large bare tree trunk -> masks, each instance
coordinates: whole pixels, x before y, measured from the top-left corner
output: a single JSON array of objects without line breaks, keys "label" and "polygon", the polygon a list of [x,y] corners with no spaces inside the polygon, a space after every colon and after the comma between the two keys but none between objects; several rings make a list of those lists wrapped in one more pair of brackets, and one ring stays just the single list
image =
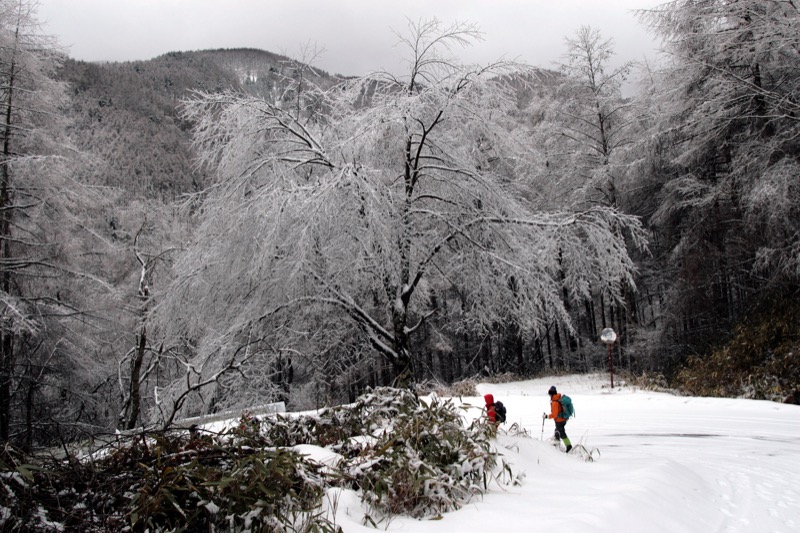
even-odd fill
[{"label": "large bare tree trunk", "polygon": [[[12,154],[11,142],[13,127],[13,99],[16,86],[17,65],[12,56],[5,93],[6,97],[3,130],[3,154],[0,163],[0,260],[7,265],[13,257],[11,242],[11,221],[13,214],[11,192],[11,176],[10,161]],[[14,318],[5,314],[3,319],[0,344],[0,410],[0,441],[7,442],[10,434],[11,400],[11,385],[15,361],[13,324]],[[0,274],[0,285],[4,294],[10,294],[12,287],[12,276],[9,268],[3,268]],[[18,35],[18,26],[15,35],[15,45]]]},{"label": "large bare tree trunk", "polygon": [[134,252],[141,268],[138,290],[138,295],[141,301],[141,324],[137,339],[137,344],[131,364],[131,373],[129,390],[130,412],[125,428],[129,430],[135,428],[140,414],[141,406],[141,391],[140,387],[141,371],[147,348],[147,330],[146,325],[147,313],[150,297],[148,278],[150,271],[150,261],[144,259],[137,249],[138,240],[145,227],[146,221],[140,229],[134,240]]},{"label": "large bare tree trunk", "polygon": [[137,345],[131,367],[130,385],[129,389],[131,410],[125,428],[129,430],[135,428],[140,414],[141,404],[141,392],[140,388],[141,372],[142,367],[146,350],[147,338],[146,326],[143,324],[139,332]]}]

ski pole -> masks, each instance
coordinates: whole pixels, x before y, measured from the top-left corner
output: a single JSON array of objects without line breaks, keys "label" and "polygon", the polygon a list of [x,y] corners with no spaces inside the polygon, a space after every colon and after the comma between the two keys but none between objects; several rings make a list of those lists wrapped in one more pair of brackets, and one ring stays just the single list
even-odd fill
[{"label": "ski pole", "polygon": [[544,427],[546,419],[544,415],[543,414],[542,421],[542,430],[540,438],[540,442],[541,440],[542,442],[543,438]]}]

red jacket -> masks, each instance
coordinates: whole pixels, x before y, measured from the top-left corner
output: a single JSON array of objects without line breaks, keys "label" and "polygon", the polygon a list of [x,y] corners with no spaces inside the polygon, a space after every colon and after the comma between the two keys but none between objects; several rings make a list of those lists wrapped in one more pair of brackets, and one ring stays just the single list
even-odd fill
[{"label": "red jacket", "polygon": [[486,405],[487,417],[491,423],[497,423],[494,399],[492,394],[485,394],[484,398]]},{"label": "red jacket", "polygon": [[564,422],[566,419],[560,416],[561,412],[561,405],[559,401],[562,396],[559,392],[556,394],[551,396],[551,414],[547,417],[553,419],[557,422]]}]

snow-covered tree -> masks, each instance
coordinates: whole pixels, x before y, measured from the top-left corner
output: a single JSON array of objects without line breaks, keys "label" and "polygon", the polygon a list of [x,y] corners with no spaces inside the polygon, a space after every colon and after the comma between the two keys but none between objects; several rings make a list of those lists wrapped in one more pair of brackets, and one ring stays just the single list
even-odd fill
[{"label": "snow-covered tree", "polygon": [[613,40],[603,36],[599,30],[590,26],[583,26],[571,37],[565,38],[567,50],[565,61],[561,66],[562,82],[557,85],[551,107],[553,135],[548,135],[555,158],[561,160],[561,172],[572,177],[571,182],[589,205],[618,206],[618,182],[625,169],[624,150],[631,145],[633,136],[632,101],[623,98],[621,88],[632,67],[630,61],[616,67],[611,64],[614,54]]},{"label": "snow-covered tree", "polygon": [[100,380],[100,325],[107,317],[101,315],[98,294],[110,295],[111,287],[104,283],[95,246],[98,237],[91,231],[92,205],[103,205],[102,193],[84,188],[80,182],[81,168],[71,157],[61,113],[66,99],[66,86],[56,79],[63,55],[53,39],[42,34],[36,19],[36,3],[23,0],[0,0],[0,144],[3,150],[0,159],[0,440],[30,446],[44,434],[55,440],[55,432],[71,431],[99,411],[90,392]]},{"label": "snow-covered tree", "polygon": [[764,288],[780,291],[797,287],[800,245],[797,173],[798,131],[800,16],[797,2],[765,0],[676,0],[641,13],[643,18],[664,42],[666,66],[653,76],[653,117],[659,134],[647,140],[652,149],[653,174],[662,180],[657,209],[651,219],[660,239],[670,250],[665,270],[675,274],[669,285],[666,322],[688,343],[713,342],[745,312],[753,298]]},{"label": "snow-covered tree", "polygon": [[458,23],[446,26],[435,20],[409,24],[409,33],[400,39],[408,54],[405,76],[382,73],[349,80],[325,92],[307,87],[297,107],[236,93],[201,93],[185,103],[185,117],[195,123],[195,142],[203,163],[216,169],[214,184],[192,205],[200,217],[196,235],[177,265],[174,279],[155,315],[161,331],[171,339],[182,337],[197,343],[197,356],[186,364],[198,377],[230,365],[239,348],[258,337],[261,351],[313,353],[325,345],[355,334],[361,346],[381,354],[392,364],[397,384],[408,384],[414,377],[413,335],[437,309],[432,297],[440,289],[457,285],[468,294],[469,306],[463,310],[462,324],[485,329],[497,321],[514,320],[527,332],[540,332],[554,319],[568,325],[563,296],[583,297],[591,287],[602,287],[619,297],[619,279],[631,280],[632,269],[623,234],[642,244],[638,221],[605,206],[578,211],[539,212],[525,198],[537,178],[515,174],[531,155],[517,118],[518,112],[513,84],[503,83],[518,70],[505,62],[480,67],[459,64],[452,55],[453,47],[465,45],[481,36],[473,25]]},{"label": "snow-covered tree", "polygon": [[[573,35],[565,37],[565,53],[558,73],[552,76],[526,108],[531,126],[530,146],[545,154],[544,167],[539,172],[545,176],[547,185],[536,189],[545,205],[579,209],[588,206],[612,206],[624,212],[632,212],[628,195],[632,177],[630,152],[637,134],[637,112],[635,101],[622,95],[622,87],[633,66],[629,61],[615,66],[613,40],[602,35],[599,30],[590,26],[581,26]],[[559,331],[557,324],[553,329],[557,351],[562,337],[569,337],[569,359],[586,362],[588,347],[595,343],[600,329],[611,326],[617,329],[622,343],[628,343],[627,321],[635,317],[630,288],[621,280],[621,289],[626,295],[624,306],[604,292],[602,287],[593,288],[591,297],[568,307],[578,328],[577,335]]]},{"label": "snow-covered tree", "polygon": [[[41,208],[41,190],[34,179],[44,171],[40,156],[50,143],[44,126],[61,93],[51,78],[58,63],[58,57],[51,45],[36,34],[32,4],[20,1],[2,1],[0,5],[0,89],[2,154],[0,164],[0,440],[6,442],[10,435],[12,394],[18,386],[21,364],[18,352],[25,352],[30,343],[26,342],[37,329],[37,312],[35,302],[23,294],[24,279],[46,268],[51,253],[37,248],[41,228],[26,223],[29,214]],[[33,379],[26,379],[33,388]]]}]

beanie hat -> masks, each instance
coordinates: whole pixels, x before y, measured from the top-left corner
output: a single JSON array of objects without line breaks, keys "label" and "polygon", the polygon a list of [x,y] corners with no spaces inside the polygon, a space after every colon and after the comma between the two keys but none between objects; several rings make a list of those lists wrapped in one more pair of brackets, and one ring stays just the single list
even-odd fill
[{"label": "beanie hat", "polygon": [[551,386],[548,392],[549,395],[552,395],[557,394],[557,390],[555,386]]}]

